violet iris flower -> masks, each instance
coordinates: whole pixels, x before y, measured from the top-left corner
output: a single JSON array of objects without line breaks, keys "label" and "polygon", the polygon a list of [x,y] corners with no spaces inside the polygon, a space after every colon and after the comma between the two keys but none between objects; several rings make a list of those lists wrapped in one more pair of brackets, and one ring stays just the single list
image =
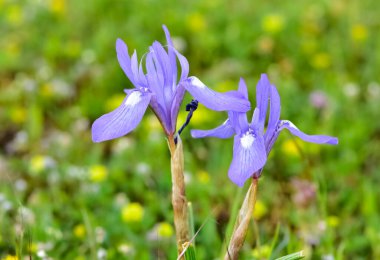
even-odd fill
[{"label": "violet iris flower", "polygon": [[[280,98],[277,90],[275,86],[271,85],[266,75],[262,74],[256,88],[256,106],[252,120],[249,124],[246,113],[242,113],[229,111],[227,120],[220,126],[211,130],[191,130],[192,137],[197,138],[209,137],[228,138],[234,135],[233,158],[229,169],[228,176],[233,182],[239,186],[243,186],[246,180],[252,177],[258,178],[266,162],[268,156],[279,134],[283,129],[287,129],[294,135],[305,141],[320,144],[329,144],[334,145],[338,144],[338,139],[334,137],[319,135],[308,135],[299,130],[293,123],[287,120],[280,120]],[[239,83],[238,93],[248,99],[247,86],[242,78]],[[264,132],[264,127],[266,119],[266,115],[269,98],[270,100],[270,114],[266,131]]]},{"label": "violet iris flower", "polygon": [[[160,43],[156,41],[149,47],[149,51],[145,57],[145,64],[141,61],[138,65],[137,55],[135,50],[132,56],[129,56],[127,45],[120,38],[116,42],[116,50],[119,63],[124,72],[134,86],[134,88],[125,90],[127,95],[120,106],[113,111],[98,118],[92,125],[92,138],[94,142],[99,142],[116,138],[123,136],[135,129],[140,122],[148,106],[150,106],[162,125],[164,130],[167,135],[173,135],[176,130],[176,123],[180,105],[181,105],[186,90],[197,100],[209,108],[218,111],[230,110],[233,111],[245,112],[250,109],[250,105],[249,101],[243,98],[235,91],[224,93],[218,93],[210,89],[197,78],[193,76],[188,78],[189,66],[187,59],[174,48],[168,29],[163,26],[167,41],[167,51]],[[179,64],[181,71],[176,70]],[[142,66],[145,65],[145,71]]]}]

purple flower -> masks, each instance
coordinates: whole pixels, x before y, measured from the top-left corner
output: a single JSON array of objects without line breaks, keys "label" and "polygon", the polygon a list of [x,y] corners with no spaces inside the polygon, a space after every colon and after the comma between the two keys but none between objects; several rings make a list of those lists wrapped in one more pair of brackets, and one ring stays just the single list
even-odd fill
[{"label": "purple flower", "polygon": [[[335,145],[339,142],[337,138],[323,135],[308,135],[299,130],[293,123],[287,120],[280,120],[280,98],[275,86],[271,85],[266,75],[262,74],[256,88],[256,106],[251,123],[248,122],[246,113],[236,112],[229,111],[227,120],[220,126],[211,130],[192,130],[191,133],[194,138],[211,137],[224,138],[228,138],[234,135],[233,159],[229,169],[228,175],[231,180],[239,186],[243,186],[246,180],[252,177],[258,178],[267,160],[267,156],[270,152],[281,130],[287,129],[294,135],[299,137],[305,141],[321,144],[330,144]],[[247,87],[243,79],[240,79],[238,93],[248,99]],[[266,131],[264,134],[264,129],[268,104],[270,98],[270,114]]]},{"label": "purple flower", "polygon": [[[125,90],[127,95],[120,106],[113,111],[98,118],[92,125],[92,138],[95,143],[120,137],[127,134],[136,128],[140,122],[148,106],[150,106],[160,121],[167,135],[173,135],[176,130],[176,123],[180,105],[181,105],[186,90],[196,99],[207,107],[214,110],[221,111],[227,110],[245,112],[250,109],[250,105],[249,101],[243,98],[235,91],[228,92],[223,94],[211,90],[196,77],[188,77],[189,67],[187,59],[183,56],[174,48],[169,32],[165,26],[163,26],[168,44],[167,51],[157,40],[153,43],[145,57],[145,64],[141,61],[138,65],[136,50],[131,57],[129,55],[127,46],[122,40],[118,39],[116,43],[117,58],[122,69],[134,86],[134,88]],[[179,72],[177,69],[178,64],[181,69]]]}]

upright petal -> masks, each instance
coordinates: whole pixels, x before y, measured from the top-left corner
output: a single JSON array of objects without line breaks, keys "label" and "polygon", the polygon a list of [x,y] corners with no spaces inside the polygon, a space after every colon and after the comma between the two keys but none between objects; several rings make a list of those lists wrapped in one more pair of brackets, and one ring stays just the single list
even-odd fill
[{"label": "upright petal", "polygon": [[271,84],[270,93],[270,116],[269,114],[268,126],[265,135],[264,134],[266,144],[268,143],[270,138],[274,135],[275,131],[280,119],[281,106],[280,101],[280,97],[278,92],[275,86]]},{"label": "upright petal", "polygon": [[165,87],[171,88],[173,84],[173,76],[171,64],[168,54],[159,42],[155,41],[152,46],[153,52],[162,69],[164,78],[164,83]]},{"label": "upright petal", "polygon": [[337,145],[338,143],[338,138],[324,135],[308,135],[299,130],[293,123],[287,120],[282,120],[280,123],[279,127],[279,131],[280,131],[285,128],[289,130],[292,134],[300,138],[305,141],[320,144],[324,144]]},{"label": "upright petal", "polygon": [[260,111],[259,121],[259,125],[263,128],[265,123],[269,97],[270,89],[270,83],[268,78],[266,74],[261,74],[261,77],[256,87],[256,105],[257,107]]},{"label": "upright petal", "polygon": [[100,142],[117,138],[123,136],[127,134],[134,129],[140,122],[149,104],[151,97],[151,95],[147,93],[143,93],[139,91],[134,91],[124,99],[122,103],[118,108],[111,112],[102,116],[95,121],[92,126],[92,140],[95,142]]},{"label": "upright petal", "polygon": [[[189,69],[189,64],[186,58],[181,54],[173,47],[173,49],[175,53],[176,54],[181,66],[181,73],[180,80],[178,81],[183,81],[188,77]],[[177,71],[176,72],[177,74]]]},{"label": "upright petal", "polygon": [[228,111],[228,115],[231,125],[234,129],[236,133],[237,134],[239,135],[248,131],[249,127],[248,121],[247,118],[246,113]]},{"label": "upright petal", "polygon": [[[170,35],[168,28],[164,25],[162,26],[165,33],[166,38],[168,45],[168,54],[172,69],[173,72],[177,72],[177,67],[176,54],[174,50],[174,46],[172,41]],[[176,82],[177,80],[177,74],[175,73],[173,73],[173,82]]]},{"label": "upright petal", "polygon": [[265,165],[267,158],[264,143],[262,136],[258,135],[254,135],[250,133],[247,133],[241,136],[236,135],[234,138],[233,157],[232,162],[229,169],[228,176],[233,182],[239,186],[243,186],[246,180],[251,177],[259,170]]},{"label": "upright petal", "polygon": [[131,66],[131,59],[128,52],[128,48],[126,44],[120,39],[117,39],[116,44],[117,57],[120,65],[127,77],[129,78],[133,85],[137,86],[137,83],[139,82],[136,82],[134,73],[133,72]]},{"label": "upright petal", "polygon": [[239,98],[234,95],[231,95],[227,93],[219,93],[214,91],[210,89],[197,78],[193,76],[188,78],[184,85],[187,91],[196,99],[210,109],[217,111],[226,111],[247,112],[250,108],[250,102],[243,98]]},{"label": "upright petal", "polygon": [[180,83],[175,90],[171,108],[171,113],[170,111],[171,117],[172,131],[174,132],[176,127],[177,117],[178,117],[179,109],[181,105],[186,91],[182,83]]},{"label": "upright petal", "polygon": [[218,127],[215,128],[210,130],[191,130],[191,136],[194,138],[215,137],[223,139],[229,138],[235,133],[234,129],[231,124],[228,118],[223,124]]},{"label": "upright petal", "polygon": [[244,98],[248,99],[248,92],[246,83],[244,79],[242,78],[241,77],[239,83],[238,92],[241,93],[244,97]]}]

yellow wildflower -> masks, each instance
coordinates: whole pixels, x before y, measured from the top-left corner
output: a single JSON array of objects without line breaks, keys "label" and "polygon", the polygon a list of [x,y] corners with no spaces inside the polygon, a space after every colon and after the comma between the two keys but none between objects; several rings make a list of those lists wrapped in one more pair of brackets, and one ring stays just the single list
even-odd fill
[{"label": "yellow wildflower", "polygon": [[40,94],[45,97],[52,97],[53,95],[53,85],[52,87],[51,83],[44,83],[41,87],[41,89]]},{"label": "yellow wildflower", "polygon": [[167,238],[172,236],[174,232],[173,229],[173,228],[169,223],[165,222],[162,222],[157,225],[157,232],[160,237],[162,237]]},{"label": "yellow wildflower", "polygon": [[7,255],[3,258],[1,259],[4,260],[17,260],[20,259],[16,256],[12,255]]},{"label": "yellow wildflower", "polygon": [[[212,112],[203,105],[201,104],[199,104],[197,109],[194,113],[192,118],[191,121],[192,126],[195,128],[199,127],[204,126],[205,123],[209,121],[211,117],[209,116]],[[186,119],[188,112],[186,110],[185,118]],[[182,126],[182,124],[186,121],[185,120],[180,122]]]},{"label": "yellow wildflower", "polygon": [[206,23],[205,19],[203,15],[199,13],[192,13],[187,19],[187,25],[190,30],[194,32],[199,32],[204,31],[206,27]]},{"label": "yellow wildflower", "polygon": [[331,58],[329,54],[327,53],[321,52],[314,55],[311,60],[311,64],[314,68],[319,69],[327,69],[331,64]]},{"label": "yellow wildflower", "polygon": [[121,105],[123,101],[126,96],[125,94],[118,94],[114,95],[109,99],[106,101],[105,108],[107,111],[111,111],[115,109]]},{"label": "yellow wildflower", "polygon": [[144,210],[141,204],[135,202],[127,205],[122,208],[122,219],[123,221],[128,223],[133,222],[141,222],[142,218],[143,218]]},{"label": "yellow wildflower", "polygon": [[351,36],[354,41],[359,42],[363,42],[367,40],[368,36],[368,31],[366,27],[364,25],[360,24],[355,24],[351,29]]},{"label": "yellow wildflower", "polygon": [[6,17],[7,21],[12,25],[18,25],[22,23],[23,17],[22,10],[20,5],[13,5],[9,7],[6,13],[7,16]]},{"label": "yellow wildflower", "polygon": [[86,229],[84,225],[83,224],[79,224],[74,227],[73,232],[74,236],[80,239],[83,239],[85,237],[86,233]]},{"label": "yellow wildflower", "polygon": [[207,172],[203,170],[199,171],[198,171],[196,176],[200,183],[206,184],[209,183],[210,179],[210,177],[208,173],[209,172]]},{"label": "yellow wildflower", "polygon": [[30,161],[30,167],[31,171],[37,173],[43,171],[46,167],[47,166],[46,161],[46,157],[42,155],[35,155],[37,156],[33,156]]},{"label": "yellow wildflower", "polygon": [[295,157],[299,157],[301,156],[300,151],[300,149],[302,145],[302,143],[293,139],[287,139],[282,145],[282,151],[287,155]]},{"label": "yellow wildflower", "polygon": [[271,251],[271,246],[267,245],[263,245],[259,247],[252,250],[252,253],[251,253],[254,258],[261,259],[268,259],[270,255]]},{"label": "yellow wildflower", "polygon": [[262,200],[257,200],[255,206],[253,214],[254,219],[259,220],[266,215],[268,211],[267,207]]},{"label": "yellow wildflower", "polygon": [[340,221],[339,217],[335,216],[328,216],[327,219],[327,225],[333,228],[337,227],[338,225],[339,227]]},{"label": "yellow wildflower", "polygon": [[262,27],[264,31],[268,33],[275,34],[283,30],[284,26],[284,20],[283,16],[276,14],[272,14],[265,16],[262,20]]},{"label": "yellow wildflower", "polygon": [[90,176],[90,180],[94,182],[101,182],[105,180],[108,174],[108,172],[107,168],[103,165],[92,165],[89,170]]},{"label": "yellow wildflower", "polygon": [[26,111],[24,107],[21,107],[19,106],[12,109],[10,115],[11,121],[12,121],[17,124],[20,124],[25,122],[26,118]]},{"label": "yellow wildflower", "polygon": [[50,6],[51,11],[56,14],[61,15],[63,15],[65,13],[66,7],[66,1],[64,0],[52,0]]}]

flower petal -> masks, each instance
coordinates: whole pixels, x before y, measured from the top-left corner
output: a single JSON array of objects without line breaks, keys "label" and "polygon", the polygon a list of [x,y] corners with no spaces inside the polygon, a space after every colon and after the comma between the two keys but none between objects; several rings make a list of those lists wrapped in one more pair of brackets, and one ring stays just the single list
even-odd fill
[{"label": "flower petal", "polygon": [[228,176],[233,182],[239,186],[243,186],[246,180],[256,174],[257,171],[261,169],[265,165],[267,158],[264,143],[263,136],[247,133],[241,136],[237,135],[234,138],[233,158],[229,169]]},{"label": "flower petal", "polygon": [[176,89],[174,95],[171,108],[171,116],[172,130],[174,131],[176,127],[177,117],[178,117],[179,109],[181,105],[186,91],[182,84],[179,84]]},{"label": "flower petal", "polygon": [[237,134],[239,135],[248,131],[249,127],[248,121],[247,118],[246,113],[228,111],[228,116],[232,126]]},{"label": "flower petal", "polygon": [[242,78],[240,78],[238,90],[238,92],[242,94],[245,99],[248,99],[248,92],[246,83],[244,79]]},{"label": "flower petal", "polygon": [[139,85],[136,83],[139,83],[135,80],[135,76],[132,70],[131,63],[131,59],[128,52],[128,48],[126,44],[121,39],[117,39],[116,43],[116,47],[117,57],[120,65],[126,75],[132,83],[132,84],[136,86]]},{"label": "flower petal", "polygon": [[111,112],[102,116],[95,121],[92,126],[92,140],[95,142],[100,142],[117,138],[123,136],[127,134],[135,128],[140,122],[149,104],[151,97],[151,95],[147,93],[143,93],[139,91],[134,91],[124,99],[122,104],[118,108]]},{"label": "flower petal", "polygon": [[268,143],[270,138],[272,137],[276,130],[276,128],[280,119],[281,106],[280,101],[280,97],[278,92],[275,86],[271,84],[270,95],[270,112],[267,129],[264,136],[266,144]]},{"label": "flower petal", "polygon": [[279,129],[280,131],[285,128],[289,130],[292,134],[300,138],[305,141],[320,144],[324,144],[337,145],[338,143],[338,138],[324,135],[308,135],[299,130],[293,123],[287,120],[281,120]]},{"label": "flower petal", "polygon": [[236,97],[235,95],[231,95],[228,93],[219,93],[214,91],[210,89],[205,85],[196,77],[193,76],[188,78],[184,85],[187,91],[196,99],[210,109],[217,111],[226,111],[247,112],[250,108],[250,103],[248,100]]},{"label": "flower petal", "polygon": [[181,72],[180,81],[184,81],[188,76],[189,70],[189,64],[186,58],[181,54],[173,47],[173,49],[175,53],[176,54],[181,66]]},{"label": "flower petal", "polygon": [[210,130],[191,130],[191,136],[194,138],[215,137],[223,139],[230,138],[235,132],[233,127],[232,127],[230,122],[228,118],[223,124],[218,127],[215,128]]},{"label": "flower petal", "polygon": [[270,89],[270,83],[266,74],[261,74],[261,77],[256,87],[256,105],[257,107],[260,111],[259,121],[259,125],[263,128],[265,123],[269,97]]},{"label": "flower petal", "polygon": [[[168,28],[164,25],[162,26],[165,33],[166,38],[168,45],[168,54],[173,72],[175,72],[177,71],[177,67],[176,54],[174,50],[173,51],[174,47]],[[173,82],[176,82],[177,78],[177,75],[173,73]]]}]

